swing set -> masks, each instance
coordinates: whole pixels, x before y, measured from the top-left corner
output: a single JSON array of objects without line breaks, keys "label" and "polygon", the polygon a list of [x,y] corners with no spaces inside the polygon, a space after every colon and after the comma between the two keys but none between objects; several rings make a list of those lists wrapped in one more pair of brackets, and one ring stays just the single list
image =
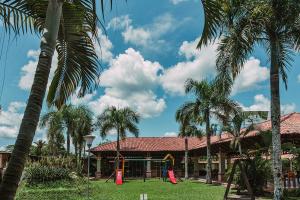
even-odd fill
[{"label": "swing set", "polygon": [[131,158],[125,158],[123,155],[119,154],[119,160],[116,156],[114,159],[114,168],[115,170],[113,172],[106,181],[107,182],[114,177],[114,182],[118,185],[122,185],[125,179],[125,162],[136,161],[143,162],[143,166],[144,170],[143,177],[144,182],[146,181],[147,173],[147,169],[146,171],[147,165],[147,161],[161,162],[163,166],[163,168],[167,168],[167,173],[169,177],[171,183],[176,184],[176,179],[174,173],[173,168],[175,164],[175,159],[171,154],[167,154],[163,159],[159,159]]}]

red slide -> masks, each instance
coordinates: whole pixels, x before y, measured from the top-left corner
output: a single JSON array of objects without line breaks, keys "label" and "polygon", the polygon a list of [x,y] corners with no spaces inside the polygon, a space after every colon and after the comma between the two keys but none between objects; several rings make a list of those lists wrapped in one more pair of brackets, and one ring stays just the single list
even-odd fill
[{"label": "red slide", "polygon": [[175,178],[173,170],[168,170],[168,174],[170,182],[174,184],[177,184],[176,178]]},{"label": "red slide", "polygon": [[122,170],[118,170],[116,176],[116,184],[118,185],[122,185],[123,184],[122,177]]}]

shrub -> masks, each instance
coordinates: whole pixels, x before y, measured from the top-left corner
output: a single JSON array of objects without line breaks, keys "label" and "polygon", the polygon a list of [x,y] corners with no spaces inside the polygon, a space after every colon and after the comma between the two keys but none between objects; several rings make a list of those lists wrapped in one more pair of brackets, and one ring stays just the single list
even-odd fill
[{"label": "shrub", "polygon": [[81,171],[82,171],[81,165],[77,163],[76,159],[74,159],[70,157],[45,157],[38,161],[29,163],[25,170],[25,175],[24,177],[26,181],[29,185],[32,185],[41,183],[54,182],[60,180],[70,180],[75,178],[79,175],[81,175]]},{"label": "shrub", "polygon": [[[248,180],[252,188],[253,192],[257,195],[263,194],[263,187],[266,185],[267,181],[272,179],[272,176],[271,171],[272,173],[270,161],[268,160],[263,159],[260,155],[258,155],[253,158],[249,158],[245,161],[242,163],[244,167]],[[247,188],[245,184],[241,174],[241,170],[237,166],[236,171],[234,177],[233,182],[239,186],[237,191],[241,190],[245,190]],[[229,176],[231,172],[231,169],[229,169],[226,175]]]},{"label": "shrub", "polygon": [[26,168],[25,177],[26,180],[28,184],[33,185],[31,184],[43,183],[52,181],[63,180],[69,180],[70,178],[70,170],[65,168],[59,167],[47,166],[43,166],[38,163],[36,163]]}]

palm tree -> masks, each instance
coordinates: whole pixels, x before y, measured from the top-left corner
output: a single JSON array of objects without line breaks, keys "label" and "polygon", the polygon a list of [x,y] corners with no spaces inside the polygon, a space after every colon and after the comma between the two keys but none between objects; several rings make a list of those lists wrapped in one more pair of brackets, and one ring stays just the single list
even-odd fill
[{"label": "palm tree", "polygon": [[266,112],[260,111],[241,111],[237,113],[232,117],[232,118],[228,120],[229,122],[224,126],[223,131],[225,131],[229,133],[234,137],[231,141],[231,146],[235,151],[238,147],[238,152],[242,157],[243,153],[241,141],[249,132],[255,130],[255,126],[254,124],[253,117],[258,117],[262,119],[266,119],[268,117],[267,116]]},{"label": "palm tree", "polygon": [[194,122],[195,122],[195,119],[191,116],[189,112],[188,112],[182,108],[179,108],[176,112],[175,116],[176,120],[176,121],[180,123],[179,133],[178,136],[180,137],[184,137],[185,141],[185,179],[188,179],[188,150],[189,152],[188,145],[188,138],[191,137],[200,137],[202,136],[202,132],[199,130],[197,128]]},{"label": "palm tree", "polygon": [[280,75],[287,89],[287,75],[286,70],[291,64],[293,51],[300,51],[300,5],[298,1],[292,0],[270,0],[266,1],[254,0],[232,1],[214,0],[210,1],[206,0],[202,0],[205,13],[205,24],[200,42],[199,41],[198,47],[205,45],[221,36],[218,51],[217,67],[219,71],[227,72],[231,72],[233,80],[238,75],[242,68],[245,61],[255,48],[256,44],[260,44],[265,48],[270,60],[270,84],[271,106],[272,140],[272,152],[274,187],[274,199],[278,200],[282,198],[283,192],[281,181],[282,174],[281,151],[280,122],[280,81]]},{"label": "palm tree", "polygon": [[[83,136],[90,134],[93,130],[93,119],[94,113],[87,107],[82,105],[73,109],[73,114],[74,127],[74,131],[72,134],[73,143],[75,148],[75,155],[77,159],[81,158],[84,145],[84,140]],[[67,121],[72,121],[70,120],[69,120]]]},{"label": "palm tree", "polygon": [[34,142],[35,146],[35,153],[37,156],[41,156],[42,154],[42,150],[46,143],[46,142],[42,140],[37,140],[39,141]]},{"label": "palm tree", "polygon": [[101,137],[104,138],[108,135],[110,131],[115,130],[117,131],[117,145],[116,150],[117,154],[116,158],[117,164],[116,168],[118,171],[119,167],[120,147],[120,138],[125,140],[126,136],[126,131],[128,131],[134,135],[137,138],[139,134],[139,130],[137,126],[137,123],[139,123],[140,116],[135,112],[129,108],[128,107],[119,109],[113,106],[104,110],[104,111],[97,119],[96,126],[99,127]]},{"label": "palm tree", "polygon": [[67,138],[67,153],[70,154],[70,142],[71,138],[74,146],[75,152],[75,157],[81,157],[82,150],[84,141],[83,136],[91,133],[93,124],[93,113],[90,109],[85,106],[81,105],[77,107],[70,105],[64,105],[60,110],[56,111],[52,111],[47,113],[41,117],[40,126],[41,128],[48,127],[48,135],[49,145],[53,143],[62,137],[63,137],[65,131]]},{"label": "palm tree", "polygon": [[[96,35],[97,25],[98,19],[96,13],[95,0],[89,0],[67,1],[59,0],[43,1],[35,0],[31,1],[23,0],[6,0],[0,2],[1,11],[0,16],[4,28],[17,34],[21,32],[28,32],[33,30],[42,33],[41,46],[41,51],[33,83],[28,101],[20,127],[14,150],[0,186],[0,196],[4,199],[11,200],[14,198],[30,148],[37,126],[47,86],[53,54],[57,48],[59,64],[49,90],[47,101],[51,105],[61,106],[66,101],[70,94],[76,91],[77,86],[81,86],[79,96],[83,96],[86,93],[92,90],[97,82],[98,72],[98,67],[97,58],[91,38]],[[103,10],[103,0],[101,0],[102,12]]]},{"label": "palm tree", "polygon": [[238,104],[230,99],[225,95],[220,92],[220,88],[216,80],[210,82],[206,80],[200,82],[192,80],[193,79],[188,79],[185,86],[185,90],[187,94],[191,93],[196,96],[196,100],[192,102],[188,102],[183,105],[181,109],[186,111],[189,115],[194,116],[201,119],[205,124],[206,128],[207,146],[207,162],[206,171],[207,169],[206,181],[208,184],[212,184],[211,173],[212,168],[211,145],[211,136],[212,132],[211,127],[211,117],[214,117],[223,121],[225,120],[227,115],[231,112],[236,112],[239,108]]},{"label": "palm tree", "polygon": [[51,111],[42,116],[40,120],[40,127],[43,128],[47,127],[48,128],[47,132],[48,146],[49,153],[52,155],[57,155],[59,154],[60,150],[63,146],[65,141],[64,136],[64,131],[65,127],[63,119],[63,113],[60,111]]}]

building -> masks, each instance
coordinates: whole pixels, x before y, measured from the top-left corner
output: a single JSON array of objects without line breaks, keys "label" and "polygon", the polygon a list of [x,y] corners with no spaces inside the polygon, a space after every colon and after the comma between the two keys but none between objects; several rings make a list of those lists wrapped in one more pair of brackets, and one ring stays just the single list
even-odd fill
[{"label": "building", "polygon": [[[185,147],[184,138],[174,137],[146,137],[134,138],[130,137],[120,141],[121,153],[125,159],[125,177],[142,177],[146,174],[147,177],[160,177],[162,169],[161,159],[163,159],[167,154],[171,154],[175,159],[174,172],[179,177],[184,176],[184,153]],[[232,135],[228,133],[223,133],[218,136],[212,136],[211,138],[213,161],[213,170],[212,172],[213,178],[223,181],[225,172],[228,166],[236,155],[229,146],[232,139]],[[190,176],[197,177],[205,176],[206,158],[206,137],[198,138],[193,137],[188,139],[189,159],[189,172]],[[96,156],[96,177],[108,177],[114,172],[114,161],[116,154],[116,142],[105,143],[91,149],[91,152]],[[282,143],[290,142],[300,146],[300,113],[291,113],[281,117],[281,133]],[[264,135],[271,131],[271,124],[270,120],[266,120],[266,121],[256,124],[256,130],[249,133],[242,140],[242,145],[244,149],[255,149],[257,144],[264,145]]]}]

